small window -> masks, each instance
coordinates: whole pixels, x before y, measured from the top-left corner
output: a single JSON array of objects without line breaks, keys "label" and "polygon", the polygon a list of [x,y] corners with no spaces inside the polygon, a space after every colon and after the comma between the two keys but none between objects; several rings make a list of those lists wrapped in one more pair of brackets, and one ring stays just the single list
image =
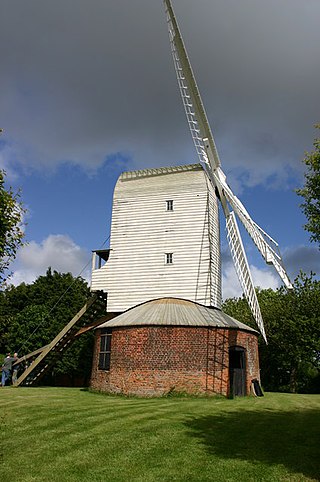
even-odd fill
[{"label": "small window", "polygon": [[110,366],[111,346],[111,333],[112,335],[111,329],[103,329],[101,330],[100,341],[99,363],[98,369],[103,370],[110,370]]},{"label": "small window", "polygon": [[166,210],[169,211],[173,211],[173,200],[167,200],[166,203]]},{"label": "small window", "polygon": [[165,253],[165,263],[168,264],[173,264],[173,253]]}]

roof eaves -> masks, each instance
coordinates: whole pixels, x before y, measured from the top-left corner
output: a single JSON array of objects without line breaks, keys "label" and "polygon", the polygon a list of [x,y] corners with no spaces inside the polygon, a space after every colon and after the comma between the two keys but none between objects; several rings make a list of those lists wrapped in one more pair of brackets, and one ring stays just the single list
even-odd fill
[{"label": "roof eaves", "polygon": [[193,164],[173,166],[140,170],[132,171],[125,171],[121,174],[120,178],[122,181],[126,181],[139,178],[156,176],[169,174],[181,172],[194,171],[201,170],[203,169],[200,163],[196,163],[198,164]]}]

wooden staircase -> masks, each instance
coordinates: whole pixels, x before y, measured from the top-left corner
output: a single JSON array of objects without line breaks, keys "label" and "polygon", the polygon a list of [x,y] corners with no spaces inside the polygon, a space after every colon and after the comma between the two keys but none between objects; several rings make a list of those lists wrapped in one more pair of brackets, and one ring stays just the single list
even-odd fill
[{"label": "wooden staircase", "polygon": [[105,312],[106,302],[106,294],[102,292],[95,292],[86,303],[79,311],[49,344],[25,356],[18,359],[14,365],[21,363],[28,363],[28,360],[32,360],[30,364],[18,378],[14,386],[30,386],[35,385],[62,356],[75,340],[81,326],[88,323]]}]

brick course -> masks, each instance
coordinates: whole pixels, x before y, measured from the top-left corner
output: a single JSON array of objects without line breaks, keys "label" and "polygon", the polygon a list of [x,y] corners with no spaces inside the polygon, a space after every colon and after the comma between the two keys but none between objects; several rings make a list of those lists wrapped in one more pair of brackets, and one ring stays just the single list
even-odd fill
[{"label": "brick course", "polygon": [[245,349],[246,357],[246,383],[247,393],[250,393],[251,379],[259,377],[258,343],[257,336],[253,333],[235,329],[192,326],[185,327],[179,326],[135,326],[112,328],[110,371],[98,370],[101,330],[97,329],[94,352],[91,385],[93,389],[114,393],[133,394],[144,396],[157,396],[165,394],[171,391],[186,392],[192,394],[214,394],[229,395],[229,347],[240,346]]}]

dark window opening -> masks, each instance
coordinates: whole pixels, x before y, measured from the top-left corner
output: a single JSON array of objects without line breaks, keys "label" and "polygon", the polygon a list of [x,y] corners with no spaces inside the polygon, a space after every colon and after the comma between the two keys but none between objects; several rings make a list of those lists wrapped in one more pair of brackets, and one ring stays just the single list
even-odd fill
[{"label": "dark window opening", "polygon": [[110,329],[101,329],[100,342],[99,363],[98,368],[101,370],[110,370],[111,347],[111,340],[112,330]]},{"label": "dark window opening", "polygon": [[173,200],[167,200],[166,203],[166,210],[169,211],[173,211]]},{"label": "dark window opening", "polygon": [[165,263],[168,264],[173,264],[173,253],[166,253],[165,256]]},{"label": "dark window opening", "polygon": [[105,249],[101,250],[97,250],[93,251],[94,255],[93,264],[93,269],[100,269],[104,263],[105,264],[108,260],[110,255],[110,249]]}]

